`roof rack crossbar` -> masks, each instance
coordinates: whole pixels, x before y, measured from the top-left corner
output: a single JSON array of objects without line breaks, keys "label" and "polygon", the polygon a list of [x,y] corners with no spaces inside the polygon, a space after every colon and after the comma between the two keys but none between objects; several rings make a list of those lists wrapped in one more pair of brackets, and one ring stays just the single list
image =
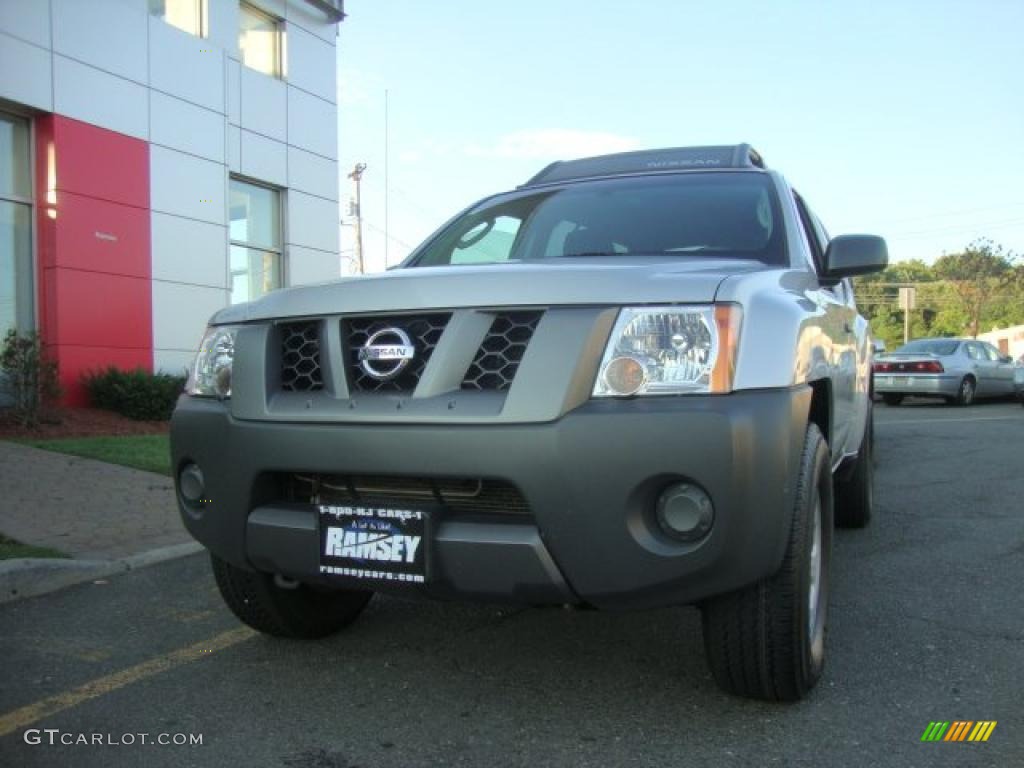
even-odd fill
[{"label": "roof rack crossbar", "polygon": [[526,187],[579,179],[678,170],[689,170],[705,168],[766,168],[761,155],[748,144],[718,146],[685,147],[627,152],[551,163],[520,187]]}]

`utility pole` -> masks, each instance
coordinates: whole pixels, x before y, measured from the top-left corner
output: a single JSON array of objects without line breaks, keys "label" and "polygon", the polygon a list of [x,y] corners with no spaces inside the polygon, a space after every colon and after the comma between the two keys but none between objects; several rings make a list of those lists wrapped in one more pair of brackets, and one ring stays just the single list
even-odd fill
[{"label": "utility pole", "polygon": [[908,343],[910,334],[910,313],[916,306],[916,286],[901,286],[899,289],[899,306],[904,312],[904,344]]},{"label": "utility pole", "polygon": [[357,272],[361,274],[365,273],[362,234],[361,195],[361,178],[367,167],[365,163],[358,163],[347,177],[355,181],[355,195],[354,202],[350,203],[350,215],[355,215],[356,256]]}]

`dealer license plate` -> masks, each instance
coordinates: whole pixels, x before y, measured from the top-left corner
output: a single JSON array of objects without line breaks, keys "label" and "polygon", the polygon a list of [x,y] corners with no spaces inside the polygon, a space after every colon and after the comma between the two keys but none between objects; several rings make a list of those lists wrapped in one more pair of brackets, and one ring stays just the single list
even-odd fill
[{"label": "dealer license plate", "polygon": [[425,583],[427,575],[427,550],[429,513],[422,509],[409,509],[321,505],[319,509],[320,525],[320,573],[372,581]]}]

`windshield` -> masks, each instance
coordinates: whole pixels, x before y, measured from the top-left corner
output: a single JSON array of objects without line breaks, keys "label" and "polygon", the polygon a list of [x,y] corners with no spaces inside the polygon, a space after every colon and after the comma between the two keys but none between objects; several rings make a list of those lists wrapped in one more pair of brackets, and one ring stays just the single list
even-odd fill
[{"label": "windshield", "polygon": [[594,256],[667,255],[680,257],[708,255],[758,260],[772,264],[784,264],[784,250],[781,215],[770,177],[762,173],[694,173],[588,181],[554,189],[528,190],[492,199],[465,213],[425,245],[406,266],[460,265]]},{"label": "windshield", "polygon": [[942,356],[946,356],[954,354],[959,346],[959,342],[955,340],[941,339],[931,339],[929,340],[918,340],[910,342],[898,348],[893,354],[933,354]]}]

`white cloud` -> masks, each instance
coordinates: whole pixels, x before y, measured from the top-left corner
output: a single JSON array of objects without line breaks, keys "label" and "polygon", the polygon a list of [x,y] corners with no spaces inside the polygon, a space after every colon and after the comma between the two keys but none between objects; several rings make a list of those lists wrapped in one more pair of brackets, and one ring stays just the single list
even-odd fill
[{"label": "white cloud", "polygon": [[639,142],[633,138],[607,132],[587,131],[564,129],[543,129],[514,132],[500,136],[493,145],[485,146],[474,144],[465,148],[466,154],[476,157],[491,157],[560,160],[634,150],[639,148]]}]

